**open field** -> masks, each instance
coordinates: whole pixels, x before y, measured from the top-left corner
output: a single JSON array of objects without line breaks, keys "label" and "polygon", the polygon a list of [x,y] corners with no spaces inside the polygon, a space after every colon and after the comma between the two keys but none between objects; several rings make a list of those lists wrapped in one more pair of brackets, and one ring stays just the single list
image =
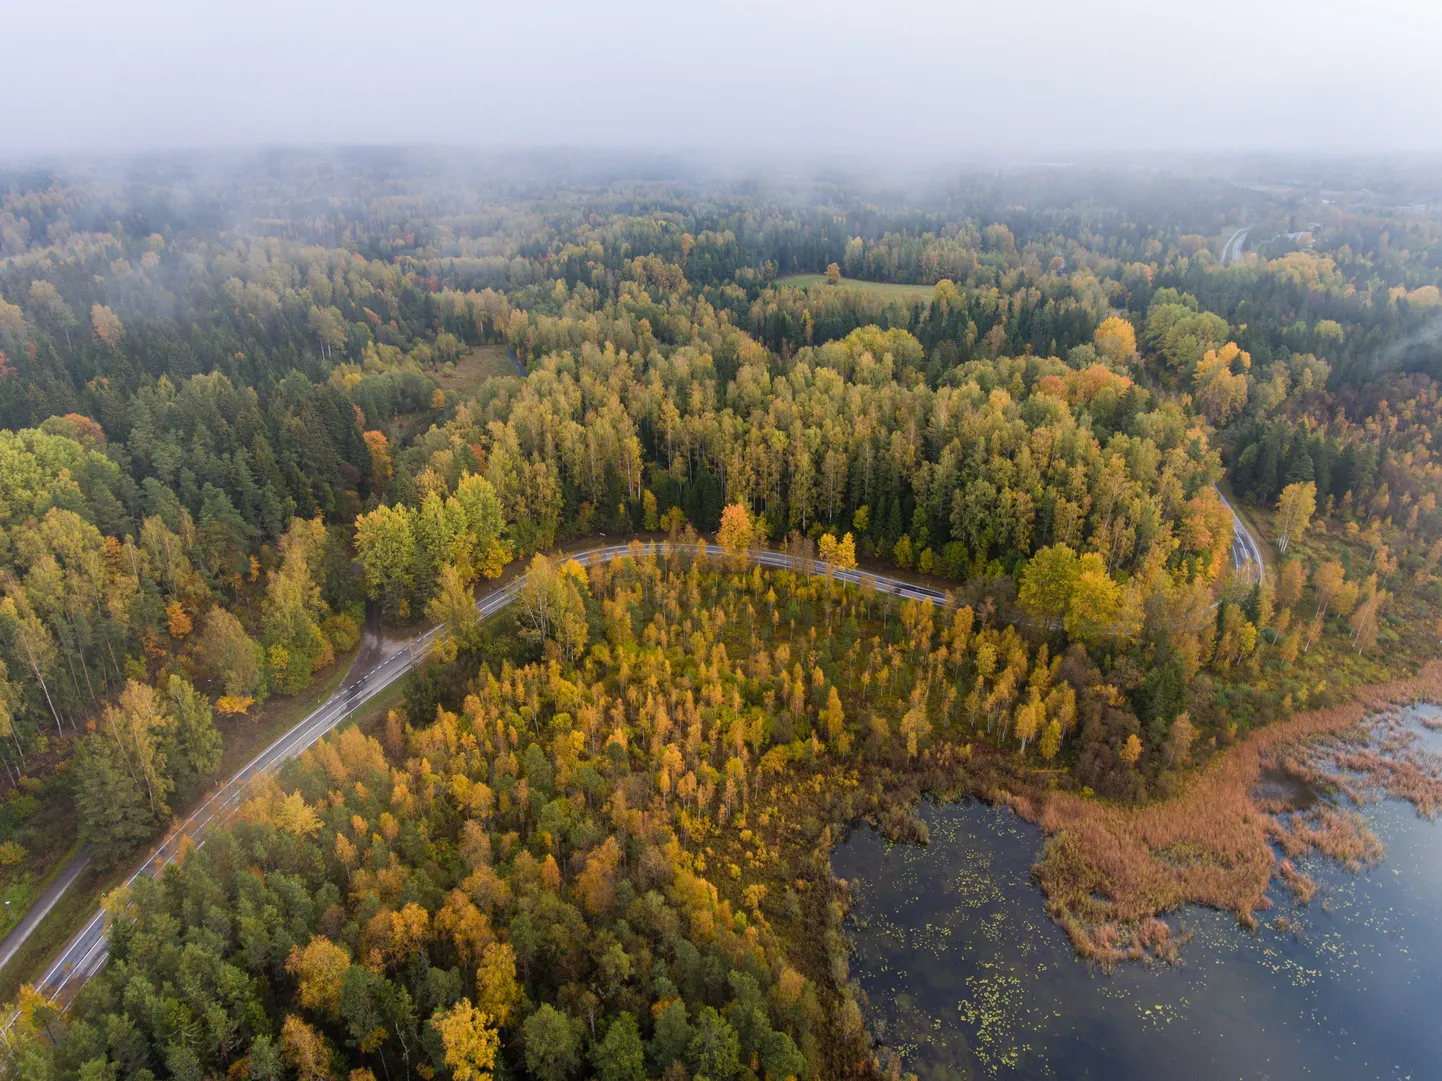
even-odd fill
[{"label": "open field", "polygon": [[[926,285],[874,282],[842,277],[839,283],[843,286],[852,286],[878,295],[886,299],[894,299],[906,302],[918,300],[926,301],[931,298],[934,287]],[[774,284],[806,289],[816,285],[826,284],[826,276],[822,274],[794,274],[776,278]]]},{"label": "open field", "polygon": [[500,377],[518,377],[516,370],[507,357],[507,347],[503,344],[489,344],[475,347],[451,366],[444,368],[434,375],[442,389],[462,393],[476,390],[487,378]]}]

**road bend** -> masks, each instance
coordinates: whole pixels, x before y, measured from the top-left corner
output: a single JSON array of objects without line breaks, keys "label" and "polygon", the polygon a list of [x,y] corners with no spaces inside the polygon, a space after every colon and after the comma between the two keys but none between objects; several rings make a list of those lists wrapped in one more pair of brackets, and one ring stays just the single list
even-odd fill
[{"label": "road bend", "polygon": [[[256,782],[307,749],[365,704],[400,679],[427,656],[442,628],[438,626],[402,644],[400,648],[365,671],[347,673],[346,682],[321,706],[261,752],[217,790],[124,881],[127,887],[142,875],[158,876],[190,847],[203,846],[208,829],[230,817]],[[67,1000],[106,963],[108,956],[104,911],[96,912],[66,946],[37,982],[37,987],[50,1001]],[[813,572],[903,599],[949,605],[949,594],[931,587],[857,569],[843,569],[818,560],[812,563]],[[485,620],[513,603],[525,578],[518,578],[477,601],[477,620]],[[1233,558],[1239,569],[1250,560],[1261,574],[1261,559],[1254,540],[1234,510]],[[615,544],[566,556],[586,566],[630,553],[631,546]],[[774,568],[795,569],[795,561],[787,553],[755,548],[746,554],[751,563]],[[670,543],[660,542],[647,546],[658,555],[669,554]],[[718,545],[707,544],[706,553],[713,558],[726,554]],[[696,552],[696,546],[685,545],[684,552]]]},{"label": "road bend", "polygon": [[1220,260],[1223,265],[1236,260],[1242,253],[1242,248],[1250,231],[1250,226],[1245,226],[1237,229],[1224,245]]},{"label": "road bend", "polygon": [[[347,673],[346,681],[327,701],[265,749],[217,790],[126,878],[126,887],[142,875],[158,876],[188,848],[203,845],[209,827],[228,818],[248,795],[254,783],[304,751],[421,662],[428,654],[442,628],[436,627],[404,643],[401,648],[364,671]],[[36,987],[52,1001],[67,999],[106,964],[108,957],[104,911],[96,912],[70,941],[37,982]],[[856,570],[844,570],[816,561],[814,570],[854,584],[871,584],[879,591],[905,599],[946,604],[947,594],[930,587]],[[482,621],[510,605],[517,596],[524,578],[519,578],[477,601],[477,618]],[[630,545],[613,545],[567,556],[585,565],[629,554]],[[784,553],[756,549],[747,554],[752,563],[779,568],[793,567],[793,559]],[[723,556],[720,546],[706,545],[708,556]],[[670,546],[664,542],[649,546],[659,554],[665,554]]]},{"label": "road bend", "polygon": [[1255,573],[1257,583],[1261,584],[1265,579],[1265,566],[1258,542],[1236,510],[1223,493],[1217,488],[1217,494],[1232,516],[1233,522],[1233,536],[1231,552],[1235,570],[1239,573]]}]

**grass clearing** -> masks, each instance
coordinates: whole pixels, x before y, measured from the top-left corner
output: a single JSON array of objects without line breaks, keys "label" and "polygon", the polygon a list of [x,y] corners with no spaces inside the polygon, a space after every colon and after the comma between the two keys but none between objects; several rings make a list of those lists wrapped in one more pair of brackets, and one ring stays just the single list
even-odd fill
[{"label": "grass clearing", "polygon": [[[842,277],[840,281],[840,286],[851,286],[877,295],[885,299],[894,299],[904,302],[929,301],[935,287],[928,285],[874,282]],[[827,284],[825,274],[794,274],[780,277],[774,280],[775,285],[808,289],[814,286]]]},{"label": "grass clearing", "polygon": [[56,741],[49,753],[32,758],[28,768],[51,771],[47,775],[22,777],[19,789],[9,791],[0,812],[4,817],[4,840],[17,842],[25,854],[18,862],[0,871],[0,897],[5,903],[0,919],[0,926],[6,934],[20,922],[78,849],[78,819],[67,773],[69,764],[66,759],[73,737],[68,737],[63,741]]},{"label": "grass clearing", "polygon": [[473,347],[468,353],[453,364],[446,365],[435,376],[442,389],[463,394],[474,391],[486,380],[492,378],[520,377],[509,359],[506,344],[490,344]]}]

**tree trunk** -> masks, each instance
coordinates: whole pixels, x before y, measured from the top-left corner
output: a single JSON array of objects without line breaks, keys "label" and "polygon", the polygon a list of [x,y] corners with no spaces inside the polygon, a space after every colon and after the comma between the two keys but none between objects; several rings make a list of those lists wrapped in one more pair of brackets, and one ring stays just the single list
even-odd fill
[{"label": "tree trunk", "polygon": [[42,688],[48,706],[57,725],[57,732],[63,735],[63,727],[48,690],[48,687],[35,661],[27,648],[27,655],[31,668]]}]

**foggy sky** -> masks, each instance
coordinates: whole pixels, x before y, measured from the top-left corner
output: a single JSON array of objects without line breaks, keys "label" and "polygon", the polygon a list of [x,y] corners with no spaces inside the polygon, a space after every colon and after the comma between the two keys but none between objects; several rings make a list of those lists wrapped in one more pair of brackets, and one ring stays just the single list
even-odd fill
[{"label": "foggy sky", "polygon": [[296,144],[439,144],[517,147],[566,145],[773,155],[788,151],[945,158],[992,151],[1040,157],[1076,151],[1442,151],[1442,4],[1429,0],[857,0],[689,3],[642,0],[467,2],[453,0],[0,0],[0,28],[8,42],[0,75],[0,158],[59,152]]}]

